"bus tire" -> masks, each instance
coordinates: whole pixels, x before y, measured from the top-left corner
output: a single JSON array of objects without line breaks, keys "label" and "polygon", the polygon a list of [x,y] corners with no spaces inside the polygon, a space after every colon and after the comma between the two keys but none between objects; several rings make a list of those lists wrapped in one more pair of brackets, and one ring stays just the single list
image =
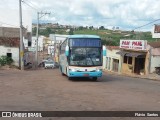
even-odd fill
[{"label": "bus tire", "polygon": [[64,75],[66,74],[62,73],[61,72],[62,76],[66,76]]},{"label": "bus tire", "polygon": [[93,77],[92,79],[93,81],[97,81],[97,77]]}]

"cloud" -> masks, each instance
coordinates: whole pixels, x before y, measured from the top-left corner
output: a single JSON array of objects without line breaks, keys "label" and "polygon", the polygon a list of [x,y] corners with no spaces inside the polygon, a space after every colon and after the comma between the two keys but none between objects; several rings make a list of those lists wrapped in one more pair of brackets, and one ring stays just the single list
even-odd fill
[{"label": "cloud", "polygon": [[[51,17],[47,17],[48,21],[52,21],[53,23],[57,22],[61,24],[80,25],[106,26],[118,26],[121,28],[128,29],[132,29],[134,28],[145,24],[156,19],[159,19],[160,15],[160,8],[159,10],[160,1],[158,0],[105,0],[58,0],[38,0],[34,1],[30,0],[23,0],[27,3],[34,7],[40,11],[47,11],[52,13],[53,14],[49,16]],[[0,3],[0,8],[5,6],[14,8],[18,8],[18,2],[16,2],[12,0],[1,0]],[[33,9],[24,4],[21,5],[23,5],[23,9]],[[33,19],[36,20],[36,12],[37,11],[33,10]],[[150,26],[146,26],[146,28],[152,27]]]}]

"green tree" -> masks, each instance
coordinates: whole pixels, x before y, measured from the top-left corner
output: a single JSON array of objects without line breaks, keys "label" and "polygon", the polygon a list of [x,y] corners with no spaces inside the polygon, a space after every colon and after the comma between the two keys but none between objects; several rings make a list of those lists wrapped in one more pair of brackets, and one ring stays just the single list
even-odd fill
[{"label": "green tree", "polygon": [[37,29],[35,26],[32,30],[32,35],[36,35],[36,31]]},{"label": "green tree", "polygon": [[73,29],[74,28],[70,28],[69,33],[67,34],[72,35],[74,34]]},{"label": "green tree", "polygon": [[105,29],[104,26],[100,26],[99,28],[100,30],[104,30]]},{"label": "green tree", "polygon": [[13,59],[9,57],[5,56],[1,56],[0,59],[0,65],[2,66],[7,65],[11,65],[13,63]]}]

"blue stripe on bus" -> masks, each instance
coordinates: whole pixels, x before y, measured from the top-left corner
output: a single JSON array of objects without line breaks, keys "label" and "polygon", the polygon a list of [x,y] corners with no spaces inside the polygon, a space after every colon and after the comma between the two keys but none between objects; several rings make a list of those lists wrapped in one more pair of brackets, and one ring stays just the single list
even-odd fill
[{"label": "blue stripe on bus", "polygon": [[73,72],[69,71],[68,77],[101,77],[102,75],[102,71],[92,72]]}]

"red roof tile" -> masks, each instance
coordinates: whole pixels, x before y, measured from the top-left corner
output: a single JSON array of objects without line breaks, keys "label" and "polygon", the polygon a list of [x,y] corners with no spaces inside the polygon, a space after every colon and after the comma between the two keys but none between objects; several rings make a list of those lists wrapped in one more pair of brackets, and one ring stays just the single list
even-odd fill
[{"label": "red roof tile", "polygon": [[118,46],[107,46],[107,48],[111,50],[114,49],[120,49],[120,47]]}]

